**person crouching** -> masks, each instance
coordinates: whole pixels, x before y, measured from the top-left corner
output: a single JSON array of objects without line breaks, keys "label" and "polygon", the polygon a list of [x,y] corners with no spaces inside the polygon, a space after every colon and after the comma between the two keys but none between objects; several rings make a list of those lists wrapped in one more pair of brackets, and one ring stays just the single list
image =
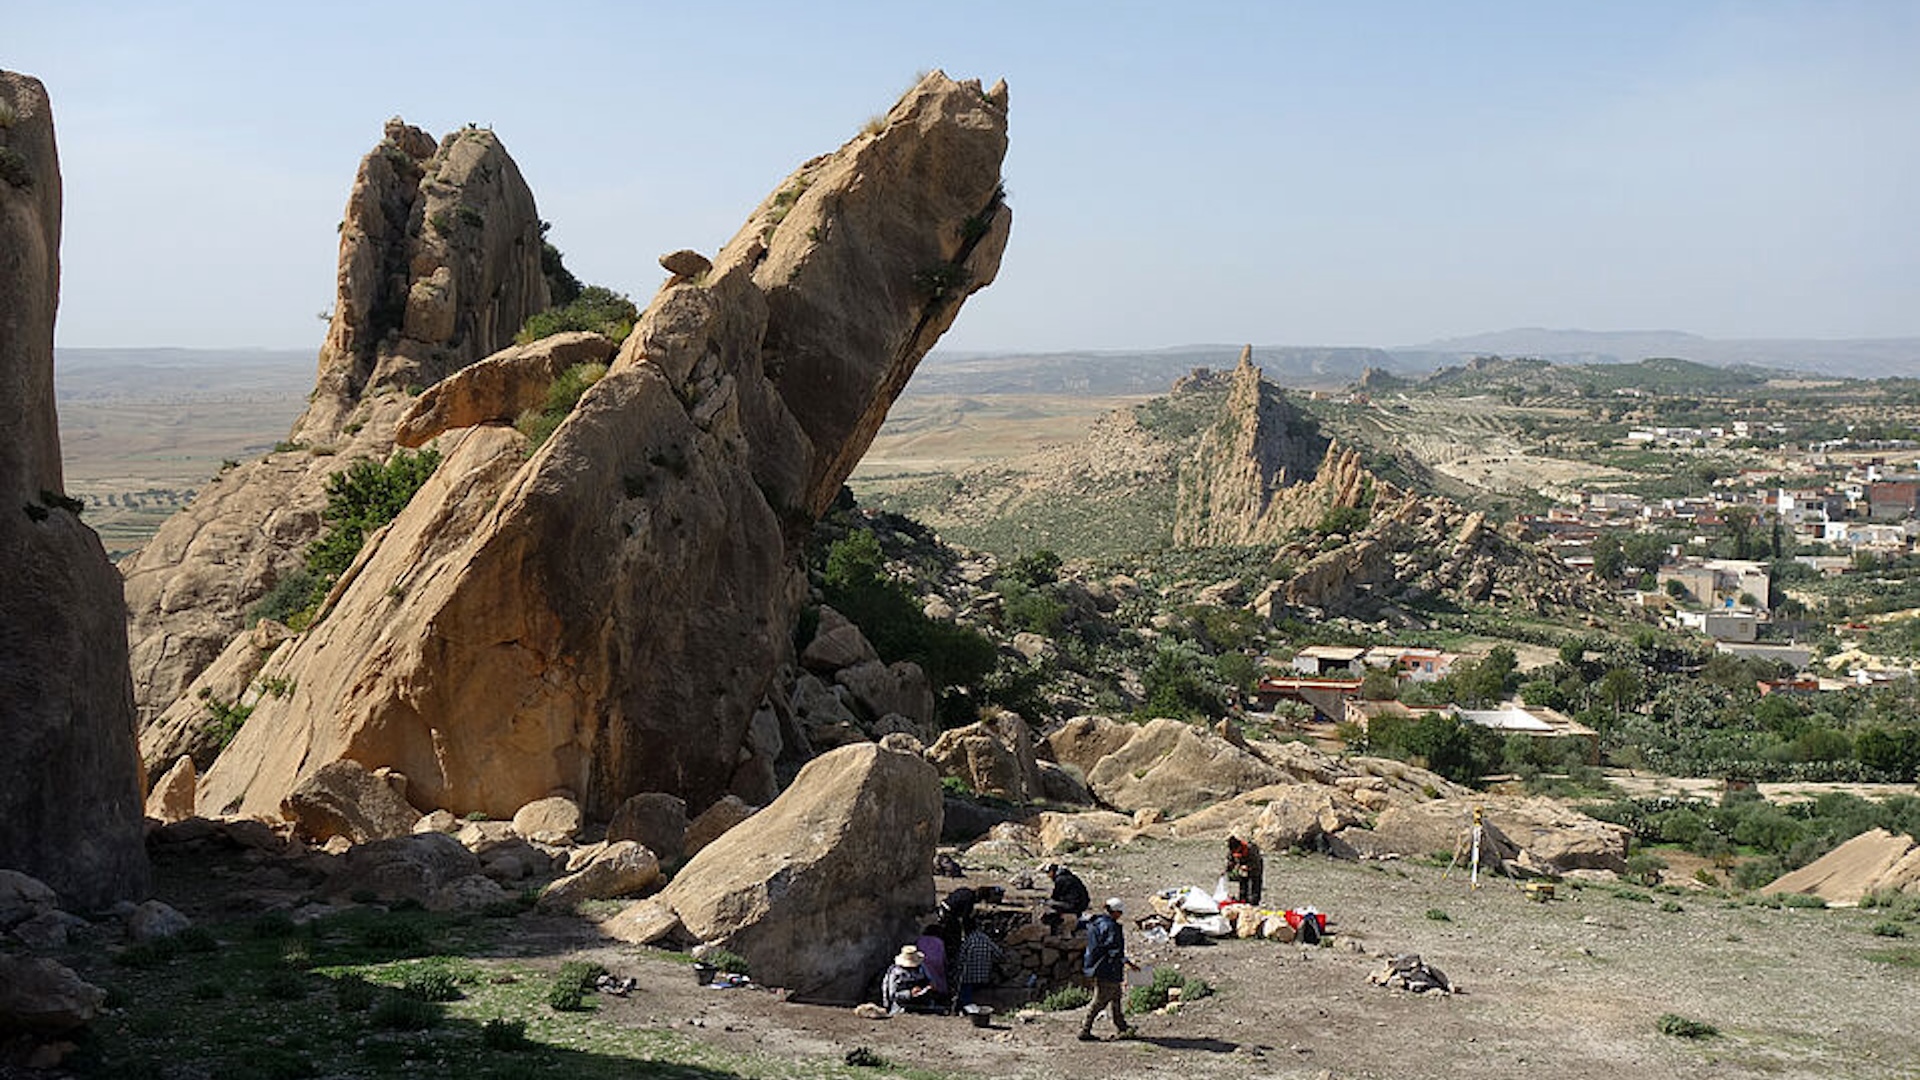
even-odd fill
[{"label": "person crouching", "polygon": [[882,1004],[891,1016],[907,1011],[937,1012],[938,1005],[932,983],[924,967],[924,956],[918,946],[909,944],[903,947],[883,977],[881,987]]}]

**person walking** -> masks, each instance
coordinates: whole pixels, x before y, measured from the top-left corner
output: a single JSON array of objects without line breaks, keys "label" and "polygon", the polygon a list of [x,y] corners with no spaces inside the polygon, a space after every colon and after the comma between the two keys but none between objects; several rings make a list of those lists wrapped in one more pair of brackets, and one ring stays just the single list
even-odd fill
[{"label": "person walking", "polygon": [[1123,983],[1126,969],[1138,970],[1138,966],[1126,957],[1124,931],[1117,918],[1123,913],[1122,900],[1114,897],[1106,899],[1103,910],[1086,921],[1087,941],[1083,962],[1083,974],[1094,981],[1095,992],[1078,1037],[1082,1041],[1094,1041],[1092,1028],[1103,1009],[1110,1008],[1117,1037],[1125,1037],[1132,1030],[1123,1017]]}]

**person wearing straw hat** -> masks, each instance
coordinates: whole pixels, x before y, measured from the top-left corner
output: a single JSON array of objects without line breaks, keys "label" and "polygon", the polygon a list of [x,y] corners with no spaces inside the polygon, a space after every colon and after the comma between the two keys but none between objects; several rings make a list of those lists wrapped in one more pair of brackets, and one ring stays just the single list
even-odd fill
[{"label": "person wearing straw hat", "polygon": [[935,993],[929,976],[924,967],[924,955],[915,944],[903,946],[884,976],[881,985],[882,1004],[892,1016],[908,1010],[929,1011],[935,1008]]}]

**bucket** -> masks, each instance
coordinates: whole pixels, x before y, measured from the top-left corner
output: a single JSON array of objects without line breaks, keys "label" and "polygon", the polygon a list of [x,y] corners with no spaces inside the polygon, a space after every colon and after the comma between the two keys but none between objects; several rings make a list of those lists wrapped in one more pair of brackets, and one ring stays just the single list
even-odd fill
[{"label": "bucket", "polygon": [[710,984],[717,971],[717,967],[711,964],[696,962],[693,966],[692,970],[697,985],[705,986]]},{"label": "bucket", "polygon": [[986,1028],[990,1026],[992,1016],[994,1011],[992,1007],[984,1005],[974,1004],[965,1007],[964,1011],[975,1028]]}]

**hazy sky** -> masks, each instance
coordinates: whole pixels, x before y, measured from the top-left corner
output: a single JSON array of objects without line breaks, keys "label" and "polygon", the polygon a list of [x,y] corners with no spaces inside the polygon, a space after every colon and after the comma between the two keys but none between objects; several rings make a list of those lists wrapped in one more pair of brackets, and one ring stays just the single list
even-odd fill
[{"label": "hazy sky", "polygon": [[1717,337],[1864,337],[1920,334],[1920,3],[1301,3],[698,3],[62,3],[12,4],[0,23],[0,66],[40,76],[52,95],[67,190],[60,344],[318,347],[335,280],[336,229],[357,162],[396,113],[438,135],[470,121],[494,128],[516,158],[575,273],[647,300],[664,277],[655,257],[682,246],[713,252],[759,200],[804,158],[835,148],[927,68],[1010,83],[1012,143],[1005,169],[1016,224],[999,283],[974,299],[944,344],[961,349],[1134,348],[1205,342],[1397,345],[1518,326],[1684,330]]}]

